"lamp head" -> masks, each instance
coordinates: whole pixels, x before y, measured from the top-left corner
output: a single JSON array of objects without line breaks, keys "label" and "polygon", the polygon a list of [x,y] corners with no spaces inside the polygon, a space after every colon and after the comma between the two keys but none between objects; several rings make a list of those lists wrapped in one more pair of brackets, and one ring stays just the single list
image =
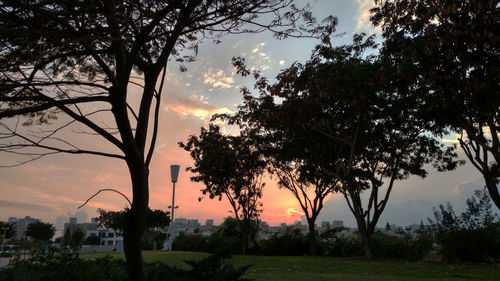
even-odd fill
[{"label": "lamp head", "polygon": [[171,176],[171,180],[173,183],[177,182],[180,166],[181,165],[172,165],[170,166]]}]

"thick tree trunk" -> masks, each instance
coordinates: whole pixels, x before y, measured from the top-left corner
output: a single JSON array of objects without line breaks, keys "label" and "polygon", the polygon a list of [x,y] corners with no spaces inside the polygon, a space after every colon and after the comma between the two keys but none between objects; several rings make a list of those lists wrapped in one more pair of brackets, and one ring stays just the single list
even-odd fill
[{"label": "thick tree trunk", "polygon": [[486,171],[482,173],[485,179],[486,187],[489,193],[492,200],[499,210],[500,208],[500,195],[498,186],[496,180],[493,175],[489,175]]},{"label": "thick tree trunk", "polygon": [[365,258],[371,259],[374,257],[372,241],[372,236],[373,232],[370,232],[367,228],[365,222],[363,218],[359,218],[355,217],[357,222],[359,235],[360,235],[362,240]]},{"label": "thick tree trunk", "polygon": [[315,221],[310,221],[308,222],[309,228],[309,255],[313,256],[317,254],[316,241],[316,240]]},{"label": "thick tree trunk", "polygon": [[363,243],[363,249],[365,253],[365,258],[371,259],[374,257],[372,241],[372,237],[373,231],[369,230],[363,217],[361,214],[356,214],[355,212],[354,216],[356,219],[356,223],[358,227],[359,236],[361,236],[361,240]]},{"label": "thick tree trunk", "polygon": [[374,257],[372,241],[371,236],[371,234],[366,233],[363,235],[361,235],[362,237],[364,252],[365,257],[369,259],[371,259]]},{"label": "thick tree trunk", "polygon": [[141,248],[141,242],[142,234],[144,229],[140,227],[140,216],[142,216],[140,211],[131,209],[127,214],[125,222],[124,233],[124,248],[126,260],[127,268],[131,281],[146,281],[146,273],[144,269],[144,266]]},{"label": "thick tree trunk", "polygon": [[124,249],[127,267],[131,281],[147,281],[141,249],[141,239],[145,229],[146,214],[148,206],[148,171],[143,165],[129,165],[132,180],[133,198],[131,209],[127,213],[125,220],[124,231]]},{"label": "thick tree trunk", "polygon": [[245,255],[247,254],[248,248],[249,234],[247,222],[243,221],[242,223],[243,223],[241,230],[242,240],[243,243],[242,254]]}]

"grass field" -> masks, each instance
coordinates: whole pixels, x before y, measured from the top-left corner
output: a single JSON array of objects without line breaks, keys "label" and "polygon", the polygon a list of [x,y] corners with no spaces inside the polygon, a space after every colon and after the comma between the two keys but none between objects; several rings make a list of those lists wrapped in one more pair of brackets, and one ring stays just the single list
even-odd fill
[{"label": "grass field", "polygon": [[[371,261],[362,259],[346,258],[314,257],[250,256],[234,256],[233,261],[236,266],[252,265],[245,276],[258,281],[305,281],[326,280],[330,281],[341,280],[352,281],[383,280],[444,280],[500,280],[500,265],[484,264],[457,264],[387,261]],[[144,258],[145,262],[161,262],[171,265],[186,266],[182,260],[193,260],[200,259],[207,255],[202,253],[182,252],[144,251]],[[87,253],[80,255],[85,258],[103,257],[104,253]],[[114,257],[123,259],[123,254],[109,253]]]}]

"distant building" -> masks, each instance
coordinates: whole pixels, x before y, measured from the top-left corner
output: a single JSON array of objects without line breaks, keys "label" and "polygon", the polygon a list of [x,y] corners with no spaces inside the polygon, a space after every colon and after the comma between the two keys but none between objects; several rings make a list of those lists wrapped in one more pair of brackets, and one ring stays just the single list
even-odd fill
[{"label": "distant building", "polygon": [[9,217],[7,222],[12,224],[15,231],[15,237],[18,241],[19,240],[27,238],[26,233],[29,224],[35,223],[41,221],[39,219],[31,218],[30,216],[26,216],[23,218]]},{"label": "distant building", "polygon": [[85,239],[94,234],[100,238],[100,245],[105,246],[115,246],[119,249],[123,249],[123,234],[119,231],[105,228],[99,225],[96,218],[93,218],[90,223],[77,223],[77,218],[71,217],[68,223],[64,223],[64,233],[70,232],[68,233],[71,234],[78,228],[82,229],[85,233]]},{"label": "distant building", "polygon": [[[172,226],[174,231],[174,237],[179,235],[179,233],[198,233],[204,236],[208,236],[212,233],[215,228],[213,219],[206,219],[205,225],[201,225],[198,219],[175,218]],[[164,233],[170,233],[170,225],[164,229]]]},{"label": "distant building", "polygon": [[323,230],[326,230],[331,228],[331,226],[330,222],[326,221],[322,221],[321,224],[320,228]]},{"label": "distant building", "polygon": [[188,220],[187,221],[187,227],[190,228],[197,228],[201,226],[201,225],[198,220],[199,219],[190,219]]},{"label": "distant building", "polygon": [[343,222],[343,220],[333,220],[331,227],[334,228],[339,228],[344,227]]}]

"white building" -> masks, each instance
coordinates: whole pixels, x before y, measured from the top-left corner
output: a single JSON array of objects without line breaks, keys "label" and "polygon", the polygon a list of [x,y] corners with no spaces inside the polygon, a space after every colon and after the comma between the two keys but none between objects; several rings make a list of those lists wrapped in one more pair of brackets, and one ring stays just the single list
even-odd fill
[{"label": "white building", "polygon": [[15,237],[18,241],[19,240],[27,238],[26,233],[28,225],[33,223],[40,222],[40,220],[39,219],[31,218],[30,216],[26,216],[23,218],[9,217],[8,219],[8,223],[12,224],[16,234],[15,233]]},{"label": "white building", "polygon": [[123,251],[123,234],[119,231],[105,228],[99,225],[96,218],[93,218],[90,223],[77,223],[77,218],[70,218],[69,223],[65,223],[64,228],[64,234],[68,231],[71,235],[75,229],[78,228],[82,229],[85,233],[85,239],[92,235],[95,235],[100,238],[100,246],[115,246],[114,250],[115,249],[120,252]]}]

